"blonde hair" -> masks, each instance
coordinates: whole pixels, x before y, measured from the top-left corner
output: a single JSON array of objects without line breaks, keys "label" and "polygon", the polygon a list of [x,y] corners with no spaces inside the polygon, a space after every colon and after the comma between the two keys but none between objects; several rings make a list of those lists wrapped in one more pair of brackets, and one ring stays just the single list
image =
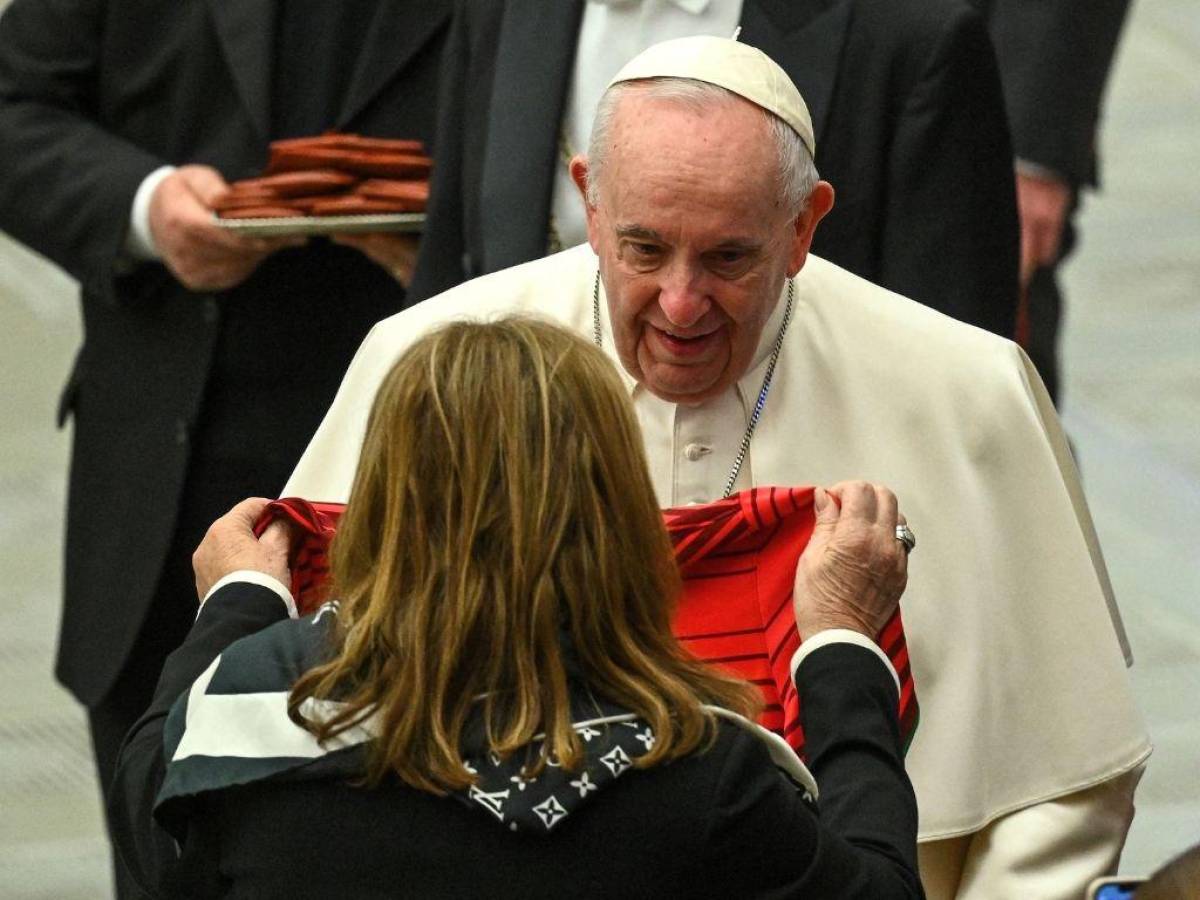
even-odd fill
[{"label": "blonde hair", "polygon": [[[580,738],[572,728],[565,644],[589,690],[646,719],[657,737],[652,750],[637,763],[646,767],[690,753],[712,738],[713,719],[700,705],[711,702],[753,716],[761,702],[753,686],[710,669],[683,650],[671,633],[671,616],[680,588],[678,571],[645,463],[638,425],[617,371],[601,351],[559,327],[525,317],[488,323],[453,323],[419,340],[393,365],[375,399],[353,488],[331,550],[332,590],[340,602],[337,658],[306,673],[291,691],[289,714],[323,741],[372,716],[376,730],[365,781],[374,785],[391,772],[415,788],[438,793],[472,784],[459,749],[464,727],[478,703],[489,749],[505,757],[545,733],[545,742],[528,769],[536,774],[550,757],[573,772],[583,763]],[[336,714],[321,720],[304,719],[299,709],[308,697],[341,701]]]}]

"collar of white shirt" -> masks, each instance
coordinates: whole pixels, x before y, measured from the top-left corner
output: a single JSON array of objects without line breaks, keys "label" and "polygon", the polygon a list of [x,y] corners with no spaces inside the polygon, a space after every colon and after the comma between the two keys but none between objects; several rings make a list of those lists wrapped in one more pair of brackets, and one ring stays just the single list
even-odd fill
[{"label": "collar of white shirt", "polygon": [[[696,15],[703,13],[709,4],[710,0],[666,0],[686,12]],[[591,2],[614,7],[627,7],[639,4],[643,0],[588,0]]]}]

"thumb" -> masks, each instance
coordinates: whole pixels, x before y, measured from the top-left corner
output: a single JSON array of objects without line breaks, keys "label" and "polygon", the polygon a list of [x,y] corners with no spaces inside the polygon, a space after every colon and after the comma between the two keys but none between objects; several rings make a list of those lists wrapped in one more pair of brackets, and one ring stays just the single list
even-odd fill
[{"label": "thumb", "polygon": [[826,541],[834,529],[840,517],[840,507],[824,488],[817,486],[814,491],[814,499],[815,523],[812,540]]},{"label": "thumb", "polygon": [[263,511],[270,501],[265,498],[257,497],[252,497],[244,500],[234,506],[227,515],[230,520],[237,523],[244,528],[252,530]]},{"label": "thumb", "polygon": [[206,165],[193,164],[180,167],[178,171],[183,181],[194,195],[207,207],[211,207],[215,200],[226,192],[229,186],[223,177],[216,169]]},{"label": "thumb", "polygon": [[266,529],[260,538],[260,542],[269,552],[282,555],[285,559],[290,552],[291,536],[291,531],[286,519],[275,519]]}]

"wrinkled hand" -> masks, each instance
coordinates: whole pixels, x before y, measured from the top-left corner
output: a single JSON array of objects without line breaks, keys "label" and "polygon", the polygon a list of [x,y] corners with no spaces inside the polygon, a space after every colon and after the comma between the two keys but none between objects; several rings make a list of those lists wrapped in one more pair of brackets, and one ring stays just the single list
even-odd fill
[{"label": "wrinkled hand", "polygon": [[268,527],[261,538],[254,537],[253,526],[269,501],[263,498],[250,498],[239,503],[211,525],[192,558],[198,596],[201,600],[222,577],[239,570],[251,570],[270,575],[287,587],[290,580],[288,561],[290,542],[290,531],[283,521],[277,520]]},{"label": "wrinkled hand", "polygon": [[419,247],[419,239],[416,235],[387,233],[347,234],[334,235],[332,239],[335,243],[355,248],[392,274],[403,287],[408,288],[416,265]]},{"label": "wrinkled hand", "polygon": [[[895,496],[887,488],[862,482],[842,482],[826,491],[818,487],[815,494],[816,524],[810,540],[799,562],[795,581],[794,602],[797,625],[802,638],[830,628],[851,629],[874,639],[893,613],[906,586],[908,555],[895,536],[896,525],[903,522]],[[840,510],[834,498],[841,500]]]},{"label": "wrinkled hand", "polygon": [[1037,269],[1053,264],[1057,259],[1067,212],[1071,201],[1071,187],[1059,179],[1018,172],[1016,176],[1017,200],[1020,220],[1021,244],[1020,283],[1024,291]]},{"label": "wrinkled hand", "polygon": [[303,245],[304,237],[248,238],[223,229],[212,222],[212,203],[229,188],[220,173],[207,165],[186,165],[178,168],[157,186],[150,201],[149,222],[152,237],[165,265],[184,286],[194,291],[213,291],[230,289],[244,281],[267,256],[284,247]]}]

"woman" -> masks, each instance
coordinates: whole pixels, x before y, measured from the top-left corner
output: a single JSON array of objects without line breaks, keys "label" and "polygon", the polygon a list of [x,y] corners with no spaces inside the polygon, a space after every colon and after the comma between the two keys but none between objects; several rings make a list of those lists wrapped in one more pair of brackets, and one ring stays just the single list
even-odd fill
[{"label": "woman", "polygon": [[867,644],[894,608],[905,582],[906,558],[895,540],[896,500],[884,489],[852,483],[818,497],[818,526],[797,572],[797,622],[810,650],[795,669],[812,769],[821,784],[822,819],[815,815],[807,772],[739,715],[755,713],[756,691],[691,659],[670,635],[678,575],[644,462],[637,424],[618,376],[601,352],[555,326],[511,318],[491,324],[454,324],[419,341],[397,362],[375,398],[355,483],[331,553],[334,603],[303,619],[288,619],[286,540],[270,532],[257,542],[249,528],[266,501],[248,500],[215,524],[193,558],[203,605],[190,637],[165,666],[154,704],[128,737],[112,799],[122,853],[149,890],[206,896],[736,896],[905,897],[921,895],[915,868],[916,809],[899,748],[894,673]]}]

